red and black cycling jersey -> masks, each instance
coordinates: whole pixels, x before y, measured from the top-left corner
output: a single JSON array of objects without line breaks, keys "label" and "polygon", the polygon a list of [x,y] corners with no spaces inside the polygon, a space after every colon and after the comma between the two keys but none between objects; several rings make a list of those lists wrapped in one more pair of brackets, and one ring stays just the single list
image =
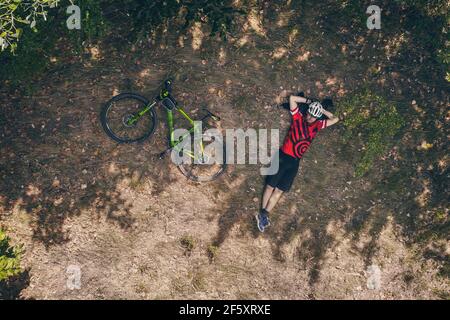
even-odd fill
[{"label": "red and black cycling jersey", "polygon": [[327,120],[317,120],[310,124],[306,121],[306,118],[300,113],[298,107],[291,112],[292,116],[292,120],[290,128],[282,146],[281,150],[285,153],[295,158],[300,159],[309,147],[312,141],[318,132],[319,131],[327,126]]}]

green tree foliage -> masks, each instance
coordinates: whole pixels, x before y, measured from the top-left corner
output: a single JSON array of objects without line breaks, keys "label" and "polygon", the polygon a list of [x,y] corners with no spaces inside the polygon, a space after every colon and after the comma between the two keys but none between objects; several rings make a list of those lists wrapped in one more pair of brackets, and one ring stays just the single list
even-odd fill
[{"label": "green tree foliage", "polygon": [[441,64],[444,69],[444,73],[446,76],[446,80],[450,82],[450,42],[448,36],[448,30],[450,23],[450,2],[442,0],[396,0],[400,5],[412,11],[420,12],[423,17],[413,20],[414,26],[412,27],[417,33],[421,41],[426,44],[435,56],[436,61]]},{"label": "green tree foliage", "polygon": [[209,23],[211,27],[211,36],[218,34],[224,39],[226,39],[226,33],[230,31],[234,19],[237,14],[244,15],[246,11],[237,9],[232,6],[230,1],[223,1],[217,0],[213,1],[203,0],[201,1],[191,1],[190,5],[186,6],[187,11],[186,18],[186,26],[192,21],[197,21]]},{"label": "green tree foliage", "polygon": [[231,31],[232,25],[237,14],[245,14],[245,10],[243,10],[233,7],[232,1],[228,0],[129,0],[125,2],[122,0],[124,10],[132,19],[135,31],[140,35],[154,29],[160,25],[175,17],[183,17],[185,30],[192,22],[200,22],[209,25],[211,29],[211,36],[218,34],[224,39],[226,39],[226,34]]},{"label": "green tree foliage", "polygon": [[[189,0],[66,0],[34,0],[33,3],[39,4],[32,15],[28,17],[30,10],[25,7],[24,0],[8,0],[0,6],[10,13],[12,9],[7,9],[6,2],[10,3],[16,1],[17,5],[13,16],[20,18],[21,23],[14,22],[16,26],[26,27],[17,32],[17,37],[10,38],[3,40],[5,50],[8,45],[11,50],[0,51],[0,81],[8,81],[11,85],[27,92],[33,91],[29,80],[43,73],[50,64],[50,57],[79,56],[89,44],[101,41],[114,32],[121,32],[123,38],[136,40],[151,36],[161,27],[174,20],[179,19],[174,24],[181,22],[181,27],[187,28],[192,23],[198,21],[210,26],[212,36],[219,34],[225,39],[227,34],[231,29],[235,15],[246,12],[233,7],[230,0],[193,1]],[[66,8],[72,3],[80,7],[81,15],[81,30],[68,30],[66,26],[67,15]],[[45,23],[41,23],[38,31],[33,21],[37,21],[39,17],[46,18]],[[47,11],[43,10],[57,4],[57,8]],[[3,24],[7,23],[8,19],[2,18]],[[64,47],[63,51],[59,50],[60,46]],[[28,28],[33,25],[32,29]]]},{"label": "green tree foliage", "polygon": [[[103,38],[107,33],[111,26],[111,24],[106,19],[103,11],[102,1],[94,0],[85,0],[81,1],[74,1],[74,3],[80,7],[81,17],[81,30],[67,30],[63,25],[62,30],[65,34],[63,35],[74,45],[75,53],[80,54],[85,46],[93,43]],[[63,12],[64,18],[68,17]]]},{"label": "green tree foliage", "polygon": [[5,280],[13,276],[18,275],[21,271],[20,262],[22,251],[22,246],[11,246],[9,237],[7,237],[4,231],[0,230],[0,281]]},{"label": "green tree foliage", "polygon": [[[76,36],[78,43],[103,36],[107,30],[106,26],[107,22],[103,14],[104,8],[110,9],[116,9],[121,12],[123,16],[127,16],[132,25],[131,34],[137,38],[149,33],[172,18],[182,16],[185,21],[185,28],[195,21],[210,25],[212,36],[219,34],[226,40],[226,33],[229,32],[236,14],[242,14],[246,12],[232,6],[232,1],[228,0],[130,0],[120,1],[92,0],[74,1],[68,0],[63,2],[59,0],[35,0],[31,1],[19,0],[2,0],[0,7],[0,46],[2,51],[9,47],[12,52],[17,48],[17,43],[26,25],[37,32],[36,25],[39,19],[47,20],[48,10],[59,5],[64,6],[74,3],[80,7],[82,16],[82,29]],[[61,26],[53,26],[59,28],[63,32]]]},{"label": "green tree foliage", "polygon": [[39,27],[39,31],[35,32],[28,30],[21,35],[19,44],[13,53],[10,49],[0,53],[0,81],[8,81],[13,87],[20,88],[28,93],[30,92],[32,84],[30,80],[44,72],[50,63],[50,57],[61,54],[55,49],[59,34],[54,31],[56,25],[62,25],[61,19],[56,19],[54,10],[47,16],[47,23],[42,23]]},{"label": "green tree foliage", "polygon": [[[233,29],[236,17],[247,12],[250,6],[258,6],[262,1],[242,1],[238,7],[233,0],[63,0],[0,0],[0,46],[3,50],[7,48],[22,56],[27,56],[25,60],[45,61],[58,52],[57,47],[53,41],[46,41],[47,38],[58,38],[65,43],[65,54],[74,54],[70,49],[77,48],[75,54],[89,43],[104,39],[114,32],[121,32],[124,38],[136,40],[151,36],[161,27],[166,27],[172,20],[174,28],[187,27],[194,22],[200,22],[209,26],[212,36],[219,34],[224,40]],[[449,17],[449,2],[445,0],[397,0],[380,2],[383,12],[383,23],[390,19],[398,29],[399,23],[403,33],[407,32],[414,39],[413,48],[428,53],[435,58],[437,67],[442,68],[444,77],[450,80],[450,66],[448,33]],[[339,13],[343,20],[352,21],[360,21],[359,25],[364,29],[367,16],[360,0],[349,0],[342,3]],[[80,6],[82,18],[82,29],[68,31],[65,25],[66,14],[64,9],[72,3]],[[36,55],[35,50],[15,50],[25,46],[32,48],[41,47],[41,52]],[[4,66],[8,63],[20,63],[10,58],[0,62]],[[25,34],[33,34],[32,29],[43,36],[29,36],[25,42]],[[38,74],[42,68],[25,72],[29,75]],[[39,32],[36,28],[36,23],[45,19],[48,21],[39,24]],[[48,10],[57,4],[59,9]],[[51,20],[51,15],[59,17]],[[0,59],[5,55],[4,51],[0,55]],[[177,25],[181,21],[181,26]]]},{"label": "green tree foliage", "polygon": [[9,47],[12,52],[17,48],[17,43],[22,33],[24,25],[28,25],[32,29],[36,31],[36,26],[37,22],[40,18],[47,20],[48,9],[55,7],[58,5],[59,0],[35,0],[31,1],[17,0],[1,0],[0,5],[0,52]]},{"label": "green tree foliage", "polygon": [[382,30],[388,33],[397,32],[402,32],[407,33],[414,42],[410,46],[407,50],[417,50],[432,56],[434,60],[438,63],[443,70],[444,77],[450,82],[450,44],[448,36],[448,30],[450,23],[450,2],[446,0],[381,0],[375,3],[370,1],[352,0],[347,0],[342,2],[339,14],[343,21],[346,19],[353,28],[359,26],[361,33],[366,27],[367,14],[361,9],[370,4],[377,4],[382,10]]}]

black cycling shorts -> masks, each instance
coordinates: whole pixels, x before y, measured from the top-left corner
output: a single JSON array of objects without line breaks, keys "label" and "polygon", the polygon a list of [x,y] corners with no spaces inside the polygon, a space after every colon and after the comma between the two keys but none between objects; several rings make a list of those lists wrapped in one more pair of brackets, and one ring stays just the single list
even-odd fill
[{"label": "black cycling shorts", "polygon": [[284,153],[283,151],[279,150],[279,169],[277,173],[273,175],[268,175],[266,178],[266,184],[285,192],[290,190],[291,187],[298,172],[300,160]]}]

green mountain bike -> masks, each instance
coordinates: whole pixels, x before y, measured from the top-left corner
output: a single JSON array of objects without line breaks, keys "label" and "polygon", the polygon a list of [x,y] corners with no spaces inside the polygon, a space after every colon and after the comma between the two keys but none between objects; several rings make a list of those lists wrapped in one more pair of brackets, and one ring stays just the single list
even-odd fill
[{"label": "green mountain bike", "polygon": [[[113,97],[103,106],[100,117],[102,126],[108,136],[118,143],[132,143],[144,141],[152,136],[156,128],[158,121],[155,107],[161,105],[167,110],[167,125],[169,133],[168,140],[169,147],[158,155],[160,160],[173,150],[188,160],[177,164],[181,172],[191,180],[202,182],[214,180],[226,170],[225,153],[225,143],[221,142],[221,156],[217,154],[217,148],[208,148],[208,144],[213,143],[218,135],[211,135],[207,129],[215,129],[222,133],[220,126],[220,117],[214,114],[205,108],[206,115],[197,121],[192,120],[189,116],[178,104],[172,94],[172,80],[166,80],[160,90],[159,95],[151,101],[140,95],[133,93],[122,93]],[[191,128],[186,131],[188,132],[175,139],[173,110],[177,111],[190,122]],[[188,140],[193,141],[187,149],[184,142]],[[222,161],[209,161],[218,158]]]}]

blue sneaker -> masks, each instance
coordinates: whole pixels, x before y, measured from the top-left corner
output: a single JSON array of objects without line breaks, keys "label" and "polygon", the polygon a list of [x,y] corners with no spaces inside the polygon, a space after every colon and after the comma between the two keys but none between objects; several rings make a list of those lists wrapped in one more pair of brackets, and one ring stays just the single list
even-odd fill
[{"label": "blue sneaker", "polygon": [[264,210],[263,210],[255,216],[257,221],[257,226],[260,231],[260,232],[264,232],[265,228],[268,228],[266,227],[270,226],[270,220],[269,220],[267,212]]}]

